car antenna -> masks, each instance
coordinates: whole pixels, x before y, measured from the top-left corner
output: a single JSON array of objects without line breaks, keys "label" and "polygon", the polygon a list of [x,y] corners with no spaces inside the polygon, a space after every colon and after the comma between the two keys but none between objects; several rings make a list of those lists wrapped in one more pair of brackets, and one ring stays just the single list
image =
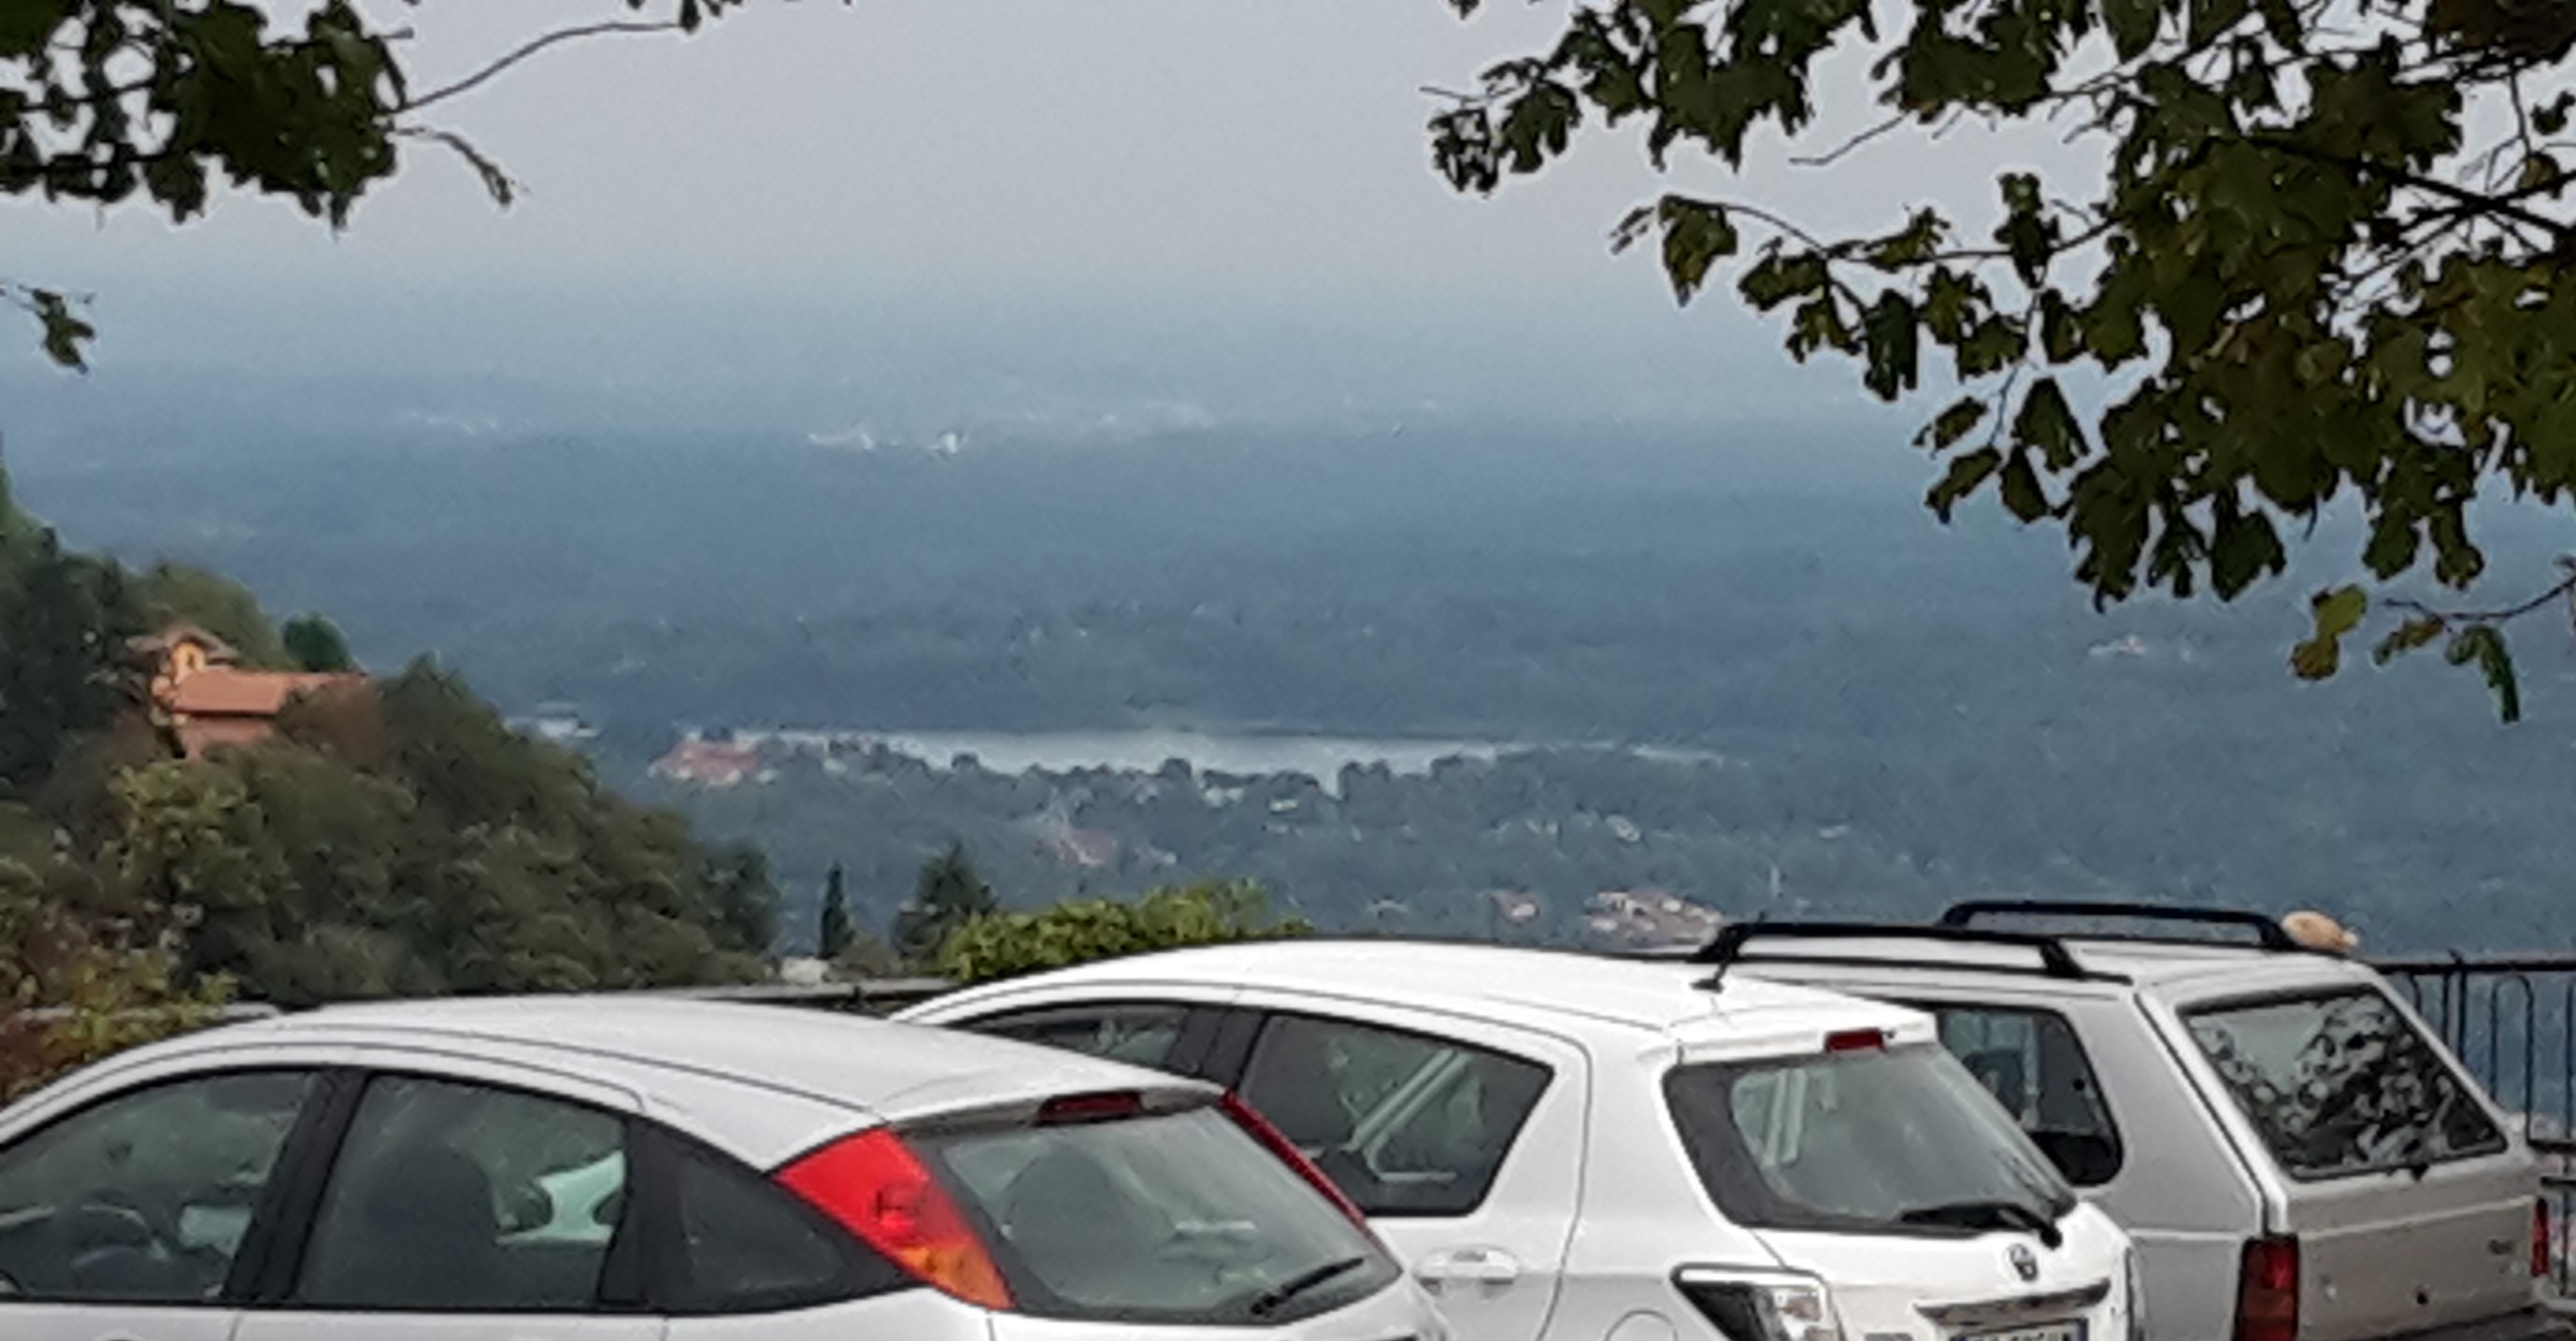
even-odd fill
[{"label": "car antenna", "polygon": [[[1722,995],[1726,971],[1738,958],[1736,950],[1741,941],[1741,933],[1732,939],[1723,928],[1707,949],[1716,952],[1714,972],[1693,986],[1714,995]],[[1767,911],[1754,917],[1752,924],[1757,926],[1767,921]]]}]

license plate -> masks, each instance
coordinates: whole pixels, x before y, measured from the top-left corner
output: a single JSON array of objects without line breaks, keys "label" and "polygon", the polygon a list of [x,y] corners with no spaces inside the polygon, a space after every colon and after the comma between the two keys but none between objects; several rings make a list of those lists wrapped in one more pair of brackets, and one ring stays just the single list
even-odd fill
[{"label": "license plate", "polygon": [[2058,1323],[2038,1324],[2005,1330],[1962,1334],[1957,1341],[2085,1341],[2085,1325],[2079,1321]]}]

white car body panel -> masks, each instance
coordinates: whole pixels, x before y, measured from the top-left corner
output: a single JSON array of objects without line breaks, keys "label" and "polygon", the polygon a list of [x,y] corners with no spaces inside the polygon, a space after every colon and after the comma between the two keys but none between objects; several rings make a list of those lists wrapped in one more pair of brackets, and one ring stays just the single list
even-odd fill
[{"label": "white car body panel", "polygon": [[[883,1125],[968,1111],[1029,1109],[1054,1096],[1118,1091],[1210,1094],[1207,1087],[1144,1070],[1032,1046],[772,1007],[622,997],[459,1001],[339,1008],[236,1025],[126,1052],[0,1112],[0,1148],[106,1097],[187,1076],[267,1069],[345,1070],[418,1075],[532,1092],[652,1121],[764,1171],[826,1142]],[[702,1341],[847,1341],[868,1336],[930,1341],[1446,1341],[1448,1334],[1423,1291],[1400,1276],[1384,1290],[1329,1313],[1272,1326],[1182,1327],[1044,1320],[985,1310],[923,1286],[786,1312],[713,1317],[591,1313],[350,1312],[276,1305],[147,1308],[0,1300],[0,1339],[7,1341]],[[615,1181],[605,1160],[555,1173],[539,1186],[563,1194],[556,1221],[510,1237],[582,1237],[574,1219],[591,1213]]]},{"label": "white car body panel", "polygon": [[[2082,1321],[2088,1341],[2126,1341],[2129,1314],[2126,1235],[2096,1210],[2080,1207],[2063,1222],[2064,1246],[2038,1252],[2038,1278],[2024,1282],[2013,1269],[2008,1245],[2033,1243],[2029,1235],[1784,1234],[1732,1225],[1702,1190],[1664,1105],[1662,1077],[1677,1064],[1815,1054],[1834,1032],[1875,1029],[1896,1045],[1934,1040],[1928,1015],[1843,994],[1733,976],[1712,992],[1682,966],[1486,946],[1309,941],[1221,947],[1147,955],[1038,975],[943,996],[901,1014],[901,1020],[953,1024],[1050,1005],[1176,1003],[1285,1011],[1426,1033],[1546,1062],[1559,1073],[1521,1131],[1485,1203],[1472,1215],[1441,1220],[1382,1216],[1372,1222],[1419,1275],[1438,1276],[1444,1251],[1530,1245],[1509,1255],[1513,1279],[1435,1290],[1458,1335],[1478,1341],[1592,1341],[1597,1337],[1714,1340],[1722,1334],[1677,1291],[1676,1273],[1699,1266],[1824,1277],[1848,1341],[1956,1341],[1921,1314],[1919,1307],[2101,1289],[2093,1303],[2047,1321]],[[1546,1244],[1563,1244],[1550,1291],[1520,1289]],[[1563,1100],[1576,1079],[1586,1082],[1579,1119]]]}]

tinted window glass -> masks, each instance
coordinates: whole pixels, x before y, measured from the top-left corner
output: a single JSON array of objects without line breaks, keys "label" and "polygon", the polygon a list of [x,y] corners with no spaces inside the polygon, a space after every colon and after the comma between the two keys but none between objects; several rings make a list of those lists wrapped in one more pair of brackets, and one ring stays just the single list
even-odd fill
[{"label": "tinted window glass", "polygon": [[2073,1191],[1954,1058],[1940,1047],[1923,1046],[1769,1059],[1752,1063],[1685,1065],[1668,1074],[1664,1089],[1672,1118],[1704,1186],[1735,1223],[1752,1227],[1871,1233],[1912,1229],[1934,1233],[2030,1227],[2033,1215],[2053,1221],[2075,1205]]},{"label": "tinted window glass", "polygon": [[1547,1067],[1483,1049],[1406,1032],[1293,1016],[1271,1020],[1256,1045],[1241,1086],[1244,1096],[1323,1169],[1369,1215],[1458,1215],[1480,1205],[1550,1077]]},{"label": "tinted window glass", "polygon": [[253,1214],[313,1083],[308,1074],[271,1072],[226,1075],[166,1084],[121,1096],[63,1119],[0,1151],[0,1292],[58,1301],[196,1303],[219,1296]]},{"label": "tinted window glass", "polygon": [[1052,1318],[1170,1324],[1277,1324],[1330,1311],[1376,1293],[1396,1279],[1400,1270],[1354,1223],[1220,1111],[1205,1108],[1122,1120],[915,1136],[906,1138],[973,1214],[991,1226],[995,1257],[1019,1311]]},{"label": "tinted window glass", "polygon": [[531,1095],[438,1081],[386,1077],[370,1084],[334,1167],[306,1252],[298,1299],[316,1307],[507,1312],[580,1310],[592,1307],[627,1198],[623,1121],[597,1110]]},{"label": "tinted window glass", "polygon": [[1935,1005],[1943,1042],[2073,1184],[2086,1188],[2109,1182],[2121,1168],[2122,1145],[2091,1065],[2071,1025],[2054,1012],[1985,1005],[1969,1007]]},{"label": "tinted window glass", "polygon": [[1168,1069],[1188,1009],[1174,1005],[1129,1005],[1064,1007],[1022,1012],[971,1022],[975,1031],[1149,1067]]},{"label": "tinted window glass", "polygon": [[2191,1012],[2190,1033],[2285,1171],[2303,1180],[2414,1166],[2503,1150],[2506,1139],[2465,1084],[2383,994],[2362,990]]},{"label": "tinted window glass", "polygon": [[675,1168],[675,1197],[681,1238],[680,1271],[665,1287],[666,1307],[683,1314],[756,1313],[811,1306],[909,1286],[911,1279],[805,1208],[802,1203],[749,1170],[711,1152],[689,1149],[681,1153]]}]

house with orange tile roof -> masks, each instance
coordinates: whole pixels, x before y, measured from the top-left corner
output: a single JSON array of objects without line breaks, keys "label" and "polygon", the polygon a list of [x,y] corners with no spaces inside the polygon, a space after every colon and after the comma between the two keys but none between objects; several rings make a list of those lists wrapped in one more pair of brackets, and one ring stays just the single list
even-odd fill
[{"label": "house with orange tile roof", "polygon": [[353,690],[371,683],[364,674],[282,672],[245,669],[238,665],[238,654],[220,639],[194,625],[176,625],[131,644],[137,653],[158,659],[150,690],[156,716],[176,737],[184,757],[197,760],[218,747],[252,744],[273,734],[278,718],[289,704],[306,695]]}]

